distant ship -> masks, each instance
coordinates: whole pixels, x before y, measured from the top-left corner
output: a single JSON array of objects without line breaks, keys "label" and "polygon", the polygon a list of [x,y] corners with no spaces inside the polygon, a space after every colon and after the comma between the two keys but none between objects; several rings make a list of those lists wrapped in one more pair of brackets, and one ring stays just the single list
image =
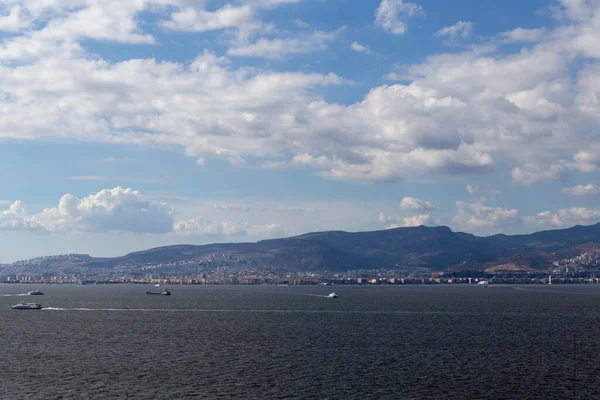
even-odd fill
[{"label": "distant ship", "polygon": [[146,295],[159,295],[168,296],[172,294],[166,289],[164,289],[160,292],[154,292],[148,291],[147,290]]},{"label": "distant ship", "polygon": [[331,298],[338,298],[339,296],[334,292],[331,293],[326,297]]},{"label": "distant ship", "polygon": [[35,291],[30,291],[26,294],[31,295],[44,295],[44,293],[38,290],[33,290]]},{"label": "distant ship", "polygon": [[15,305],[12,306],[12,309],[17,309],[34,310],[38,310],[42,309],[42,306],[40,304],[34,303],[24,303],[25,302]]}]

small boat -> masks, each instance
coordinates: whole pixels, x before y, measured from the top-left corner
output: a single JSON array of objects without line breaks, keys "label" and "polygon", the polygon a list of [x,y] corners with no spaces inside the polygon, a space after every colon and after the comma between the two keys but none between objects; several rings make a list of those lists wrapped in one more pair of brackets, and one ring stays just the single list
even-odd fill
[{"label": "small boat", "polygon": [[44,295],[44,293],[38,290],[33,290],[35,291],[30,291],[26,294],[31,295]]},{"label": "small boat", "polygon": [[326,297],[331,298],[338,298],[339,296],[334,292],[331,293]]},{"label": "small boat", "polygon": [[154,292],[148,291],[147,290],[146,295],[158,295],[167,296],[171,295],[171,291],[170,293],[167,289],[164,289],[160,292]]},{"label": "small boat", "polygon": [[10,308],[15,309],[35,310],[39,310],[43,308],[42,307],[40,304],[34,303],[26,303],[22,302],[22,303],[15,305],[14,305]]},{"label": "small boat", "polygon": [[156,287],[160,287],[162,285],[158,284],[153,285]]}]

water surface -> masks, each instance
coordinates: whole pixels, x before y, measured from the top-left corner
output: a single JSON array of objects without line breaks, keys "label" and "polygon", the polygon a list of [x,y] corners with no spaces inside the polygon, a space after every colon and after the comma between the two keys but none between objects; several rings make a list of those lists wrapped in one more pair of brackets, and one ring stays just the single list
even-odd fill
[{"label": "water surface", "polygon": [[[464,399],[528,398],[533,399],[600,398],[600,285],[514,286],[334,286],[168,286],[173,296],[145,296],[151,286],[135,285],[0,285],[0,371],[2,378],[0,397],[8,399],[158,399],[201,398]],[[46,308],[40,311],[11,310],[10,306],[24,300],[39,302]],[[17,296],[39,287],[45,296]],[[337,300],[324,297],[333,290],[341,296]]]}]

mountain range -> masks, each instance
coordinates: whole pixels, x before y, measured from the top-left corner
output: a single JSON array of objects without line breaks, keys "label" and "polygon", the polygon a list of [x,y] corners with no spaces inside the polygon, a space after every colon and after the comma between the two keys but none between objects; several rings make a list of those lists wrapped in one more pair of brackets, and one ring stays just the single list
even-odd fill
[{"label": "mountain range", "polygon": [[382,269],[411,272],[420,271],[482,271],[495,273],[510,271],[535,272],[547,271],[552,261],[579,255],[583,252],[600,249],[600,224],[589,226],[576,226],[566,229],[544,231],[523,235],[507,235],[501,234],[485,237],[479,237],[468,233],[454,232],[446,226],[430,227],[423,226],[354,233],[339,231],[316,232],[288,238],[265,240],[254,243],[231,243],[200,245],[178,245],[162,247],[131,253],[117,258],[89,258],[76,262],[77,266],[94,269],[113,269],[122,266],[140,266],[171,264],[176,268],[177,263],[220,258],[242,260],[238,265],[270,268],[279,271],[319,271],[340,272],[352,270]]}]

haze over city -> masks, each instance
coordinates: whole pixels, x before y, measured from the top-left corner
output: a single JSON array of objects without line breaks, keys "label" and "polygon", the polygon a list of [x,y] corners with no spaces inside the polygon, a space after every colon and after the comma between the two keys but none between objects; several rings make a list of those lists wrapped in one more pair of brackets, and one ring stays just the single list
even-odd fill
[{"label": "haze over city", "polygon": [[600,167],[598,132],[600,78],[600,1],[390,0],[241,0],[233,1],[151,0],[122,1],[110,0],[0,0],[0,240],[3,244],[0,263],[49,254],[78,253],[109,257],[167,244],[253,241],[325,230],[365,231],[407,226],[442,225],[479,235],[524,233],[600,222],[598,171]]}]

